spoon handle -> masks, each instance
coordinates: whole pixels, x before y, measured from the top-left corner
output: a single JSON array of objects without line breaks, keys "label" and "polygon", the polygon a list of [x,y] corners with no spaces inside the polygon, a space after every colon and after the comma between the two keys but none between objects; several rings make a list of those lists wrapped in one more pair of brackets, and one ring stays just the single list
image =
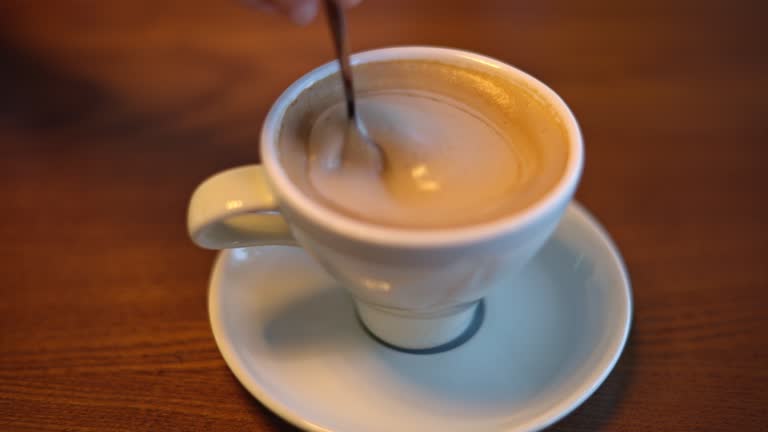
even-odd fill
[{"label": "spoon handle", "polygon": [[344,13],[341,7],[337,4],[335,0],[325,0],[326,12],[334,43],[340,67],[344,90],[348,116],[351,120],[356,118],[354,90],[352,73],[346,37],[346,22]]}]

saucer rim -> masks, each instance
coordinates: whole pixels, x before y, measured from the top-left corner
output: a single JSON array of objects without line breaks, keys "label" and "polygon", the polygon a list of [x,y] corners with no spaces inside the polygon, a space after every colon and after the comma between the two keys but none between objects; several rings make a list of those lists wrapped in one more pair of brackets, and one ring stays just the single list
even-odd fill
[{"label": "saucer rim", "polygon": [[[532,418],[510,428],[502,424],[499,431],[512,432],[538,431],[553,425],[571,413],[595,393],[615,367],[626,346],[633,320],[633,298],[630,278],[620,251],[606,230],[592,214],[580,203],[572,201],[565,212],[572,212],[577,219],[582,219],[580,224],[593,231],[593,235],[610,253],[611,266],[619,270],[624,294],[626,315],[618,344],[612,347],[613,353],[606,365],[591,372],[589,378],[585,379],[579,389],[559,403]],[[244,360],[239,357],[231,339],[225,335],[224,325],[219,313],[220,307],[217,294],[219,290],[223,263],[231,254],[227,249],[217,253],[208,285],[208,305],[209,321],[216,344],[227,366],[243,387],[265,407],[292,425],[309,432],[339,432],[321,426],[305,419],[280,401],[270,396],[247,371]]]}]

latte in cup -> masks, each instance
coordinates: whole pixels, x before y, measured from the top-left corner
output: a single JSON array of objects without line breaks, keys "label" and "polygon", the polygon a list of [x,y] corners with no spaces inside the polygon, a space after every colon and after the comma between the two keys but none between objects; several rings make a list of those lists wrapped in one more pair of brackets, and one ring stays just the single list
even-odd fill
[{"label": "latte in cup", "polygon": [[380,173],[363,164],[345,161],[340,167],[329,169],[325,161],[345,138],[348,126],[340,78],[336,75],[322,79],[303,91],[286,111],[279,139],[280,161],[292,181],[310,198],[333,211],[366,223],[407,229],[452,228],[487,222],[519,212],[532,205],[554,188],[565,172],[569,148],[567,131],[553,107],[533,89],[509,77],[483,70],[426,60],[400,60],[362,64],[354,67],[359,113],[370,135],[382,149],[386,160],[385,170]]}]

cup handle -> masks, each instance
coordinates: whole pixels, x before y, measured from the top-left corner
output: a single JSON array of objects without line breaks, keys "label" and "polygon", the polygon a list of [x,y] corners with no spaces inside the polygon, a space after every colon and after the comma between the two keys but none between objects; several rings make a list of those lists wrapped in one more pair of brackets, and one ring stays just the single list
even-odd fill
[{"label": "cup handle", "polygon": [[189,206],[187,224],[189,234],[194,243],[205,249],[222,249],[262,245],[296,245],[285,220],[279,212],[276,200],[261,165],[248,165],[227,170],[214,175],[199,185],[192,195]]}]

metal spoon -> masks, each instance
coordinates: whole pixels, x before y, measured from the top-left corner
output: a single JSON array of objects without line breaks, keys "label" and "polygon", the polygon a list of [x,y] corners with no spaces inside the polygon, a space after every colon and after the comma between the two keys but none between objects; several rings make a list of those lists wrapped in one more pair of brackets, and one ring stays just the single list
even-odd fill
[{"label": "metal spoon", "polygon": [[346,22],[343,10],[334,0],[325,0],[327,16],[337,55],[342,77],[348,118],[351,124],[350,131],[344,143],[344,147],[334,160],[330,161],[327,165],[331,168],[335,168],[341,165],[345,160],[366,163],[378,172],[384,170],[384,154],[381,148],[370,136],[357,111],[355,99],[352,69],[350,62],[346,36]]}]

